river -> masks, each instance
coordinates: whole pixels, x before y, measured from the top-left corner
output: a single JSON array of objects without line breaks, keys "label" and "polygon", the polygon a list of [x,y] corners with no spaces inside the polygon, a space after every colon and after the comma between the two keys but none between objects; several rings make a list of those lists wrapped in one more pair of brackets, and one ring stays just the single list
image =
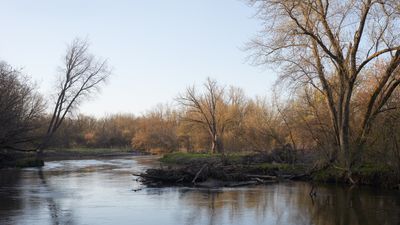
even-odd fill
[{"label": "river", "polygon": [[235,188],[204,189],[177,187],[165,188],[145,188],[130,174],[134,171],[139,172],[159,164],[151,156],[133,156],[121,158],[88,160],[70,160],[49,162],[41,169],[0,170],[0,224],[42,225],[67,224],[76,225],[108,224],[112,225],[135,224],[153,225],[209,224],[221,225],[226,224],[245,225],[262,224],[273,225],[277,224],[292,225],[332,225],[336,224],[351,225],[385,225],[400,224],[400,192],[362,187],[345,187],[334,185],[321,185],[317,187],[317,195],[313,198],[309,197],[310,184],[302,182],[284,182],[262,186]]}]

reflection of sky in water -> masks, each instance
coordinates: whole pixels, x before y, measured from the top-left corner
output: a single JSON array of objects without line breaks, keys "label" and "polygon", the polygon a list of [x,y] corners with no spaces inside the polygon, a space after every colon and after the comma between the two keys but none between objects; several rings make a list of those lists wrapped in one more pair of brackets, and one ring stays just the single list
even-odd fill
[{"label": "reflection of sky in water", "polygon": [[[141,171],[150,166],[158,165],[149,156],[119,159],[75,160],[48,163],[41,171],[36,169],[0,171],[0,224],[119,224],[161,224],[165,225],[188,224],[316,224],[324,225],[339,224],[398,224],[400,216],[400,199],[398,192],[378,191],[372,189],[344,188],[332,186],[319,187],[317,196],[313,201],[308,195],[310,188],[307,183],[284,183],[253,187],[214,189],[177,188],[143,188],[131,174],[132,171]],[[135,192],[139,187],[144,189]]]}]

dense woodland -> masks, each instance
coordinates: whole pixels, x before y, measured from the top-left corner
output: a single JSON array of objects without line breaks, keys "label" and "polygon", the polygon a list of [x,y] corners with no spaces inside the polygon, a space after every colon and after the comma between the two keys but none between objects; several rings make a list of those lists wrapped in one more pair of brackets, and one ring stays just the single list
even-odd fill
[{"label": "dense woodland", "polygon": [[[239,87],[231,87],[209,78],[200,86],[188,86],[186,90],[182,90],[170,104],[162,104],[142,115],[117,114],[99,118],[71,114],[81,100],[110,74],[104,61],[94,62],[92,56],[86,55],[87,43],[74,42],[67,51],[64,72],[56,96],[54,114],[44,110],[53,105],[37,92],[36,88],[23,73],[4,62],[0,66],[0,148],[4,151],[53,148],[128,148],[154,153],[161,153],[177,151],[229,154],[236,152],[264,152],[281,151],[291,156],[294,162],[299,152],[312,154],[317,164],[333,164],[351,173],[352,169],[367,164],[385,164],[396,171],[400,171],[400,101],[400,7],[398,1],[259,1],[255,0],[248,2],[257,9],[259,18],[265,27],[256,38],[249,42],[246,48],[250,55],[249,60],[256,65],[273,65],[280,75],[273,96],[251,98]],[[99,76],[93,81],[93,75]]]}]

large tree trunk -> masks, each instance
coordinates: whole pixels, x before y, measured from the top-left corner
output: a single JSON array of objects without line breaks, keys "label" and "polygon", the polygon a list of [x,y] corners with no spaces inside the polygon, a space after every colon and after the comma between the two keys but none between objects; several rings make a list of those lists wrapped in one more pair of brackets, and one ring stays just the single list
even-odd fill
[{"label": "large tree trunk", "polygon": [[217,145],[213,137],[211,143],[211,148],[210,153],[213,154],[216,152],[216,147]]},{"label": "large tree trunk", "polygon": [[343,125],[342,129],[341,129],[339,134],[340,140],[340,150],[343,162],[346,169],[350,169],[351,156],[350,151],[350,145],[349,143],[350,141],[348,129],[349,131],[348,124],[347,125]]},{"label": "large tree trunk", "polygon": [[224,149],[223,143],[222,141],[218,134],[213,134],[211,140],[211,154],[218,153],[222,153],[223,155]]}]

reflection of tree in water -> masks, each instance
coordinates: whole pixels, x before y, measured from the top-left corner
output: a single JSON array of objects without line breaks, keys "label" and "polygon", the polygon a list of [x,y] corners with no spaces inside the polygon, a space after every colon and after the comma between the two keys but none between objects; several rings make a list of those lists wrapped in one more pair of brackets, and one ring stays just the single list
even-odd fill
[{"label": "reflection of tree in water", "polygon": [[16,188],[19,184],[20,180],[20,171],[18,170],[0,170],[0,218],[4,218],[5,217],[1,216],[4,212],[6,215],[9,211],[14,210],[18,210],[22,208],[22,203],[21,198],[18,197],[22,195],[20,189]]},{"label": "reflection of tree in water", "polygon": [[[70,210],[68,210],[66,214],[52,197],[53,191],[48,183],[42,170],[38,170],[37,173],[39,180],[35,179],[35,176],[31,177],[30,175],[34,175],[34,171],[6,170],[0,170],[0,224],[16,223],[18,224],[27,222],[19,221],[19,217],[14,221],[13,217],[22,209],[39,210],[42,208],[42,201],[37,201],[36,197],[38,193],[40,199],[45,199],[50,216],[51,219],[50,224],[56,225],[61,224],[75,224]],[[29,186],[35,186],[37,181],[39,182],[39,190],[35,187],[33,189]],[[33,194],[33,198],[26,198],[26,196],[30,196],[25,191]],[[42,193],[41,188],[44,192],[45,196],[43,197]],[[25,176],[29,175],[28,180]],[[39,212],[30,212],[36,214]]]},{"label": "reflection of tree in water", "polygon": [[397,224],[400,220],[399,203],[399,199],[393,199],[393,193],[386,198],[382,196],[377,197],[364,188],[353,188],[329,186],[323,186],[318,188],[318,192],[313,202],[309,195],[310,186],[306,183],[294,183],[290,184],[280,184],[263,187],[251,188],[222,190],[205,190],[191,189],[180,192],[180,203],[185,209],[188,208],[190,213],[185,214],[185,224],[219,224],[223,223],[236,224],[286,224],[307,225],[311,224],[320,225],[341,225],[352,224],[356,225],[381,224]]},{"label": "reflection of tree in water", "polygon": [[399,223],[400,219],[399,205],[397,201],[388,197],[386,198],[382,195],[378,197],[376,194],[372,194],[368,189],[355,187],[351,188],[347,187],[340,187],[331,186],[327,187],[320,187],[317,196],[314,200],[315,205],[306,204],[310,200],[302,195],[298,195],[298,202],[307,207],[307,209],[302,213],[310,215],[310,224],[326,225],[337,224],[339,225],[354,224],[366,225],[371,224],[395,224]]},{"label": "reflection of tree in water", "polygon": [[260,224],[264,224],[267,212],[271,213],[273,211],[277,213],[282,213],[274,207],[272,202],[266,200],[270,198],[266,192],[261,191],[258,189],[244,189],[216,190],[201,190],[195,189],[190,191],[181,192],[181,199],[185,202],[181,205],[189,206],[191,211],[187,216],[184,224],[211,224],[209,225],[220,224],[223,222],[233,224],[251,224],[242,216],[246,213],[253,213],[255,216],[254,221]]},{"label": "reflection of tree in water", "polygon": [[[291,224],[299,224],[298,218],[303,218],[301,225],[302,224],[331,225],[343,225],[352,224],[356,225],[381,224],[396,224],[400,222],[399,202],[389,197],[385,197],[381,194],[378,198],[376,192],[375,194],[371,193],[369,189],[365,188],[351,187],[343,187],[330,185],[330,186],[319,186],[317,196],[312,200],[307,194],[307,188],[299,188],[300,193],[297,194],[291,203],[294,204],[298,207],[298,217],[295,216],[291,218]],[[386,196],[394,196],[393,193]],[[303,185],[308,186],[305,182]]]},{"label": "reflection of tree in water", "polygon": [[38,175],[40,179],[42,185],[45,189],[46,193],[50,194],[45,198],[47,202],[48,209],[50,214],[51,222],[51,224],[56,225],[71,225],[76,224],[74,221],[74,216],[73,218],[72,210],[62,210],[60,206],[54,199],[52,196],[53,191],[51,187],[47,182],[46,178],[41,168],[38,171]]}]

